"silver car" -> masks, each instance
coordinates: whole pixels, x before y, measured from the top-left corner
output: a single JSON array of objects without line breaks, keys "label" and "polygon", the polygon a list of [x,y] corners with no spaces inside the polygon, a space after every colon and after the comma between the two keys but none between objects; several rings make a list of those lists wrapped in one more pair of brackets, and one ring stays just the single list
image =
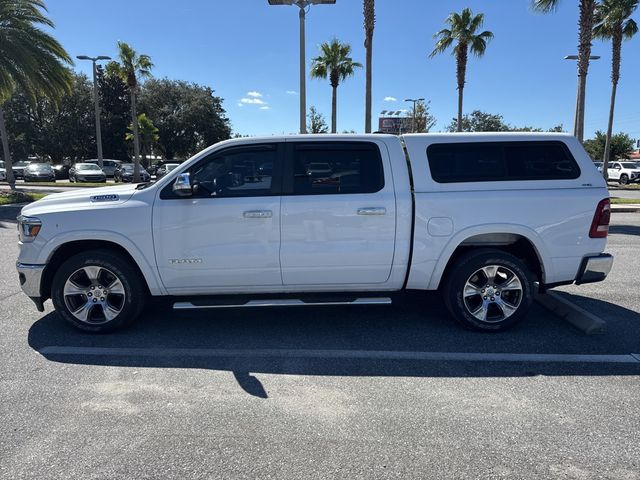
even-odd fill
[{"label": "silver car", "polygon": [[[103,165],[102,169],[107,177],[114,177],[115,170],[124,162],[120,160],[110,159],[103,159]],[[95,165],[99,165],[98,159],[92,159],[82,162],[85,163],[90,163]]]}]

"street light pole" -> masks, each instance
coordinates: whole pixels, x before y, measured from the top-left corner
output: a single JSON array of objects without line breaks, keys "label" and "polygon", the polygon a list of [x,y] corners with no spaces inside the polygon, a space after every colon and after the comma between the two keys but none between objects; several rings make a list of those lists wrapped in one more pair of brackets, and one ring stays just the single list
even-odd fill
[{"label": "street light pole", "polygon": [[412,102],[413,104],[412,117],[412,128],[411,133],[415,133],[416,123],[416,104],[418,101],[422,101],[426,100],[424,98],[420,98],[416,99],[409,98],[404,100],[406,101],[404,102]]},{"label": "street light pole", "polygon": [[295,5],[299,7],[299,25],[300,37],[299,41],[300,47],[300,51],[299,55],[300,61],[300,80],[300,107],[299,118],[300,124],[299,129],[301,134],[306,134],[306,73],[305,44],[305,27],[306,9],[312,5],[321,4],[335,4],[336,0],[268,0],[269,5]]},{"label": "street light pole", "polygon": [[303,6],[303,2],[298,2],[299,10],[299,19],[300,39],[299,37],[300,50],[299,54],[300,58],[300,64],[299,69],[300,96],[299,129],[301,134],[307,133],[306,128],[306,73],[305,44],[305,16],[306,18],[305,6]]},{"label": "street light pole", "polygon": [[[578,77],[578,84],[576,96],[576,106],[574,120],[574,136],[578,138],[582,142],[583,138],[581,138],[580,131],[583,130],[578,127],[580,127],[578,123],[579,121],[580,97],[580,77]],[[568,55],[563,58],[566,60],[578,60],[580,56],[576,55]],[[595,55],[589,57],[590,60],[597,60],[602,57]]]},{"label": "street light pole", "polygon": [[103,157],[101,135],[100,108],[97,84],[97,67],[96,62],[100,60],[110,60],[112,57],[104,56],[91,57],[83,55],[76,56],[79,60],[89,60],[92,62],[93,84],[94,105],[96,129],[96,138],[98,162],[101,169],[103,166]]}]

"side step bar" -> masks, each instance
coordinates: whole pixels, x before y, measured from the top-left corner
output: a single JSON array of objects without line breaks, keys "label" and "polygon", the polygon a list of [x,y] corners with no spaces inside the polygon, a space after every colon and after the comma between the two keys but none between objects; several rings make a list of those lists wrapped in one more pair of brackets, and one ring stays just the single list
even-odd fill
[{"label": "side step bar", "polygon": [[179,310],[207,309],[218,308],[234,308],[257,307],[272,307],[295,306],[324,306],[347,305],[385,305],[393,303],[390,297],[363,297],[345,301],[303,301],[299,299],[276,299],[250,300],[243,303],[200,303],[196,304],[189,302],[177,302],[173,304],[173,310]]}]

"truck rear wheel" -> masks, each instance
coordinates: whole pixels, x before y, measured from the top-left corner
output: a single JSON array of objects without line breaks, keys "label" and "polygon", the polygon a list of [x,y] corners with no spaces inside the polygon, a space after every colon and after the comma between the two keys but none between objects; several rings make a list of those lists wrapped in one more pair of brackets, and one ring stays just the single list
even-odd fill
[{"label": "truck rear wheel", "polygon": [[453,317],[465,326],[472,329],[491,332],[502,331],[512,326],[523,318],[528,311],[533,300],[534,284],[534,276],[523,262],[514,256],[499,250],[482,249],[471,252],[459,258],[451,268],[444,282],[443,291],[446,306]]},{"label": "truck rear wheel", "polygon": [[75,327],[86,332],[101,333],[111,332],[129,325],[139,316],[145,304],[147,293],[139,273],[118,253],[93,250],[78,254],[68,259],[58,270],[53,279],[51,296],[55,309],[62,318]]}]

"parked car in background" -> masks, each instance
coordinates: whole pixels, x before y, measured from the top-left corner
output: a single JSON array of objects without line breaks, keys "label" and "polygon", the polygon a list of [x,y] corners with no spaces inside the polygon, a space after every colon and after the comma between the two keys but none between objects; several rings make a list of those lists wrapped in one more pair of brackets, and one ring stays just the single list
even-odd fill
[{"label": "parked car in background", "polygon": [[594,162],[594,165],[599,172],[602,172],[603,162]]},{"label": "parked car in background", "polygon": [[69,171],[71,167],[69,165],[63,164],[60,164],[52,166],[55,176],[56,179],[68,179],[69,177]]},{"label": "parked car in background", "polygon": [[3,163],[4,162],[0,162],[0,170],[0,181],[5,181],[6,179],[6,171],[3,166]]},{"label": "parked car in background", "polygon": [[[124,162],[120,160],[108,159],[103,159],[103,164],[102,169],[106,176],[113,178],[115,171],[120,165],[124,163]],[[89,159],[91,160],[86,160],[82,163],[90,163],[99,166],[99,159]]]},{"label": "parked car in background", "polygon": [[159,169],[165,165],[170,164],[180,164],[183,162],[180,160],[172,159],[170,160],[166,160],[158,161],[154,163],[149,165],[146,169],[149,173],[151,175],[157,175]]},{"label": "parked car in background", "polygon": [[168,173],[180,165],[179,163],[166,163],[158,168],[156,171],[156,180],[161,178]]},{"label": "parked car in background", "polygon": [[106,182],[106,176],[103,170],[97,165],[90,163],[76,163],[69,171],[69,180],[72,182]]},{"label": "parked car in background", "polygon": [[[134,167],[134,163],[123,163],[115,170],[114,177],[114,182],[126,182],[128,183],[133,182]],[[151,178],[150,174],[147,171],[144,167],[140,166],[140,174],[142,182],[149,182]]]},{"label": "parked car in background", "polygon": [[630,183],[636,183],[640,182],[640,166],[635,162],[620,162],[618,161],[609,163],[608,174],[609,180],[617,180],[619,184],[624,185]]},{"label": "parked car in background", "polygon": [[12,168],[14,175],[15,179],[20,179],[24,178],[24,171],[28,164],[28,163],[23,161],[19,161],[12,164]]},{"label": "parked car in background", "polygon": [[25,182],[35,182],[40,181],[55,182],[56,178],[55,173],[50,164],[46,163],[30,163],[25,167],[23,174],[23,178]]}]

